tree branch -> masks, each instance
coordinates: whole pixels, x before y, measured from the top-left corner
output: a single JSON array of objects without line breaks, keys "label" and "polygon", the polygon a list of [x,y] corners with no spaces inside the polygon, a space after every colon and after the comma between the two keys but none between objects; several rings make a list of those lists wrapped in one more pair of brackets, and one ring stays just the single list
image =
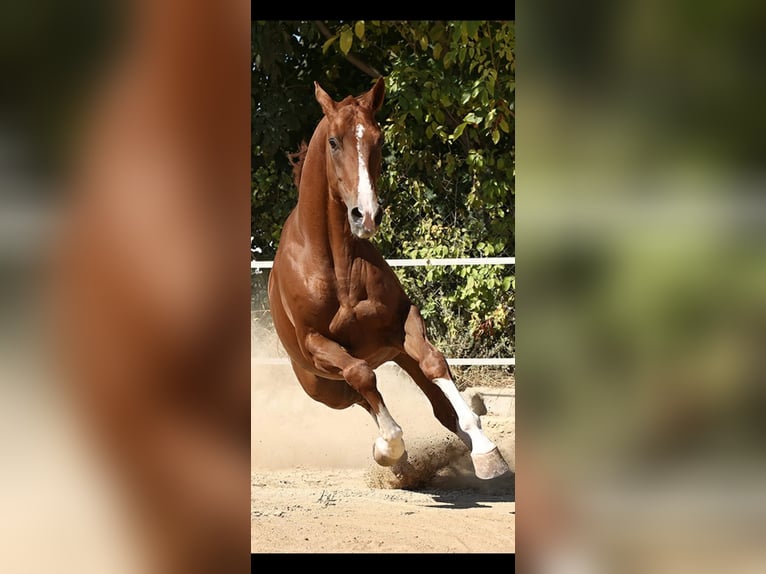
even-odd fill
[{"label": "tree branch", "polygon": [[[360,70],[365,73],[376,79],[383,75],[373,67],[366,64],[350,53],[348,54],[344,54],[345,59]],[[328,39],[332,37],[332,33],[322,21],[313,21],[321,33]]]}]

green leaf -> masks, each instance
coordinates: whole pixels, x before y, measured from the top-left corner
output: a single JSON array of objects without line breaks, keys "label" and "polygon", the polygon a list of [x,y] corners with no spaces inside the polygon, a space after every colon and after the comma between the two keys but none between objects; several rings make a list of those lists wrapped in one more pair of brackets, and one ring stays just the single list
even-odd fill
[{"label": "green leaf", "polygon": [[456,127],[453,133],[450,137],[453,140],[459,138],[462,134],[467,124],[466,122],[463,122]]},{"label": "green leaf", "polygon": [[354,28],[354,31],[358,39],[363,39],[365,31],[365,25],[364,21],[357,21]]},{"label": "green leaf", "polygon": [[443,24],[437,23],[430,28],[428,35],[434,40],[438,40],[443,36],[444,30]]},{"label": "green leaf", "polygon": [[351,48],[353,41],[353,34],[350,28],[345,28],[347,29],[342,30],[340,37],[340,48],[344,55],[347,55]]},{"label": "green leaf", "polygon": [[337,40],[338,36],[337,34],[330,38],[323,44],[322,49],[323,53],[326,53],[330,46]]},{"label": "green leaf", "polygon": [[481,25],[480,21],[473,20],[465,23],[465,26],[468,36],[474,39],[478,38],[478,32]]},{"label": "green leaf", "polygon": [[473,112],[469,112],[464,118],[464,122],[471,123],[479,123],[482,119]]}]

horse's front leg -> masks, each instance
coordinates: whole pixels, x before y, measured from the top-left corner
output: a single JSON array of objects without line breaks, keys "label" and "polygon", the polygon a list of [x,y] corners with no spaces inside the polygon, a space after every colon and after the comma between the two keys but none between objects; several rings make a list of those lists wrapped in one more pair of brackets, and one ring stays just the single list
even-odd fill
[{"label": "horse's front leg", "polygon": [[315,367],[332,374],[340,374],[350,386],[362,396],[369,406],[369,410],[379,429],[380,433],[373,446],[373,456],[376,462],[383,466],[391,466],[406,461],[406,453],[402,430],[390,414],[377,387],[376,375],[371,367],[363,360],[353,357],[339,344],[317,333],[312,333],[306,337],[305,348],[311,354]]},{"label": "horse's front leg", "polygon": [[[405,325],[404,351],[411,360],[401,356],[397,361],[413,378],[422,389],[433,405],[435,413],[444,426],[457,434],[470,449],[476,476],[483,479],[495,478],[508,472],[509,468],[496,446],[482,431],[480,419],[470,408],[456,387],[447,363],[442,353],[431,344],[426,335],[425,324],[417,308],[413,305],[410,309]],[[457,426],[453,421],[453,411],[457,418]],[[451,408],[446,406],[445,397]]]}]

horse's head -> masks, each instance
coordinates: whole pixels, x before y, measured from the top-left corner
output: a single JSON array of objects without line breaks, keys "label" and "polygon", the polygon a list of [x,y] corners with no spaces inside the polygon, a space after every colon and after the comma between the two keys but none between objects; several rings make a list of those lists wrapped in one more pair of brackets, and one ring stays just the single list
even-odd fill
[{"label": "horse's head", "polygon": [[382,134],[374,116],[382,105],[384,94],[384,78],[379,78],[373,88],[357,98],[349,97],[337,103],[315,82],[315,97],[321,106],[328,123],[325,142],[330,190],[345,204],[352,233],[360,238],[367,239],[374,235],[381,221],[383,212],[378,199],[376,187],[381,165]]}]

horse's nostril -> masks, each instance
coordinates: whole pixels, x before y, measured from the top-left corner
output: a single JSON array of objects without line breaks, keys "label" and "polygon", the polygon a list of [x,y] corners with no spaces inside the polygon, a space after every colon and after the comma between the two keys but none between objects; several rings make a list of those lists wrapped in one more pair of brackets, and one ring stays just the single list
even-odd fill
[{"label": "horse's nostril", "polygon": [[351,216],[356,220],[362,220],[363,216],[359,209],[355,207],[351,211]]},{"label": "horse's nostril", "polygon": [[381,222],[383,217],[383,209],[379,207],[375,215],[374,220],[376,225],[380,225]]}]

